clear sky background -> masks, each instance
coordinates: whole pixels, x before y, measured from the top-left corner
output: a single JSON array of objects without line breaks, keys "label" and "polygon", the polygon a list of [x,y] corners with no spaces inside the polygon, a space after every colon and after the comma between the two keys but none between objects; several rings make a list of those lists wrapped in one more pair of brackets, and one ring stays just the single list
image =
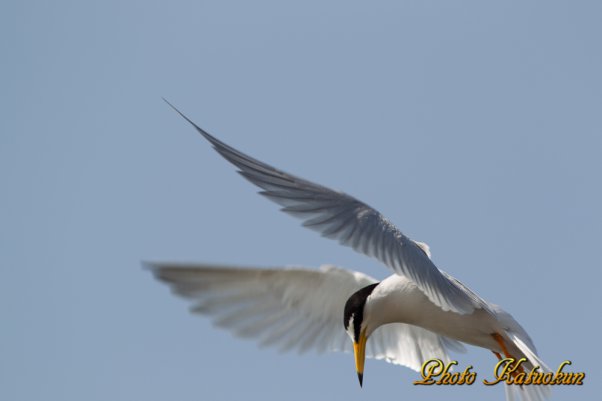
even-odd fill
[{"label": "clear sky background", "polygon": [[[337,264],[383,278],[389,272],[380,264],[305,229],[266,200],[160,99],[165,96],[200,125],[233,146],[285,170],[350,193],[378,209],[409,236],[430,244],[436,264],[465,282],[487,300],[503,305],[530,332],[544,360],[553,367],[570,358],[573,370],[587,372],[585,387],[555,389],[553,400],[592,400],[600,395],[602,242],[602,77],[602,3],[595,1],[382,1],[309,1],[297,2],[269,1],[102,1],[3,1],[0,13],[0,399],[74,401],[252,399],[279,400],[338,399],[503,400],[501,387],[415,387],[416,372],[379,361],[367,361],[363,390],[359,388],[351,354],[281,354],[234,337],[187,311],[187,305],[140,267],[140,260],[196,261],[270,266]],[[469,347],[469,353],[456,355],[461,367],[474,364],[480,379],[490,378],[495,359],[490,351]]]}]

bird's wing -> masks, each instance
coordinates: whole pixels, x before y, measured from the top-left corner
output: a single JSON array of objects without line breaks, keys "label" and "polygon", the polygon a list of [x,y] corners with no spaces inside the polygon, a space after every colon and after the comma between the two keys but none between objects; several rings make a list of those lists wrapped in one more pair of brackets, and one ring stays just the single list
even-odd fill
[{"label": "bird's wing", "polygon": [[393,323],[379,327],[370,337],[367,344],[367,353],[372,355],[374,359],[383,359],[391,363],[406,366],[416,371],[420,371],[423,363],[431,359],[440,359],[447,365],[451,360],[448,355],[448,350],[453,350],[457,352],[465,352],[465,347],[458,341],[437,334],[428,330],[412,325],[400,323]]},{"label": "bird's wing", "polygon": [[[352,351],[352,344],[344,329],[343,315],[345,302],[354,292],[378,281],[364,274],[325,264],[318,270],[299,268],[250,268],[209,265],[147,264],[157,278],[167,283],[174,293],[189,299],[193,302],[191,309],[194,313],[208,315],[216,325],[229,330],[238,336],[256,339],[260,345],[278,347],[281,351],[294,350],[301,352],[309,350],[324,351]],[[418,370],[424,361],[433,358],[448,360],[446,349],[462,350],[463,346],[457,342],[417,327],[404,324],[391,324],[380,327],[372,334],[367,345],[366,356],[406,366]]]},{"label": "bird's wing", "polygon": [[193,302],[191,309],[194,313],[208,315],[216,325],[229,330],[238,336],[256,339],[260,345],[276,347],[283,351],[290,350],[351,351],[351,342],[347,337],[343,321],[345,303],[354,292],[378,281],[366,275],[328,265],[316,270],[297,268],[249,268],[208,265],[148,264],[156,277],[169,285],[174,293],[189,299]]},{"label": "bird's wing", "polygon": [[214,137],[199,127],[170,104],[174,109],[203,135],[223,157],[236,166],[242,176],[264,190],[259,193],[282,206],[282,211],[304,220],[303,225],[319,232],[325,237],[338,240],[342,244],[351,247],[355,250],[377,259],[397,273],[410,278],[431,301],[446,311],[450,310],[461,314],[470,313],[481,306],[439,270],[430,259],[426,245],[417,243],[407,237],[375,209],[349,195],[328,188],[284,172],[242,153]]}]

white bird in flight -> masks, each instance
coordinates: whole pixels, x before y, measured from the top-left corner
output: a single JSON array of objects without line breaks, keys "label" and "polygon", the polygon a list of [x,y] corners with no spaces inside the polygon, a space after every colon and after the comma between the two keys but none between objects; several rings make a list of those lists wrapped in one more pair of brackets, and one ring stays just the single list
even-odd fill
[{"label": "white bird in flight", "polygon": [[[260,194],[282,206],[281,210],[303,220],[303,225],[383,263],[395,273],[380,282],[365,274],[328,265],[321,266],[319,270],[286,267],[278,268],[253,268],[197,264],[147,263],[157,278],[169,284],[174,293],[193,300],[192,312],[211,316],[215,323],[243,337],[256,338],[260,344],[277,346],[282,350],[353,351],[359,381],[362,386],[365,357],[381,359],[419,371],[425,361],[436,358],[449,363],[448,350],[464,351],[463,342],[490,350],[498,357],[527,358],[524,366],[528,369],[539,366],[541,371],[550,371],[538,356],[531,338],[517,321],[499,306],[487,302],[455,278],[435,266],[431,259],[429,247],[406,236],[375,209],[349,195],[314,183],[274,168],[235,149],[206,132],[166,101],[177,112],[185,119],[227,160],[238,168],[241,175],[262,189]],[[532,385],[505,385],[507,399],[512,401],[517,395],[526,400],[541,400],[549,396],[547,387]]]}]

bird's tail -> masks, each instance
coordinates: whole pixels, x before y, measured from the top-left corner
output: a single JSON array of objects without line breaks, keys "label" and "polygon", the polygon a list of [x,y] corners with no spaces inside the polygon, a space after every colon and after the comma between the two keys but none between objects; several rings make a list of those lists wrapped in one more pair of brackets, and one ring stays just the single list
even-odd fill
[{"label": "bird's tail", "polygon": [[[526,384],[522,385],[514,384],[504,384],[506,395],[506,401],[543,401],[551,395],[551,390],[549,385],[535,384]],[[537,354],[528,335],[525,339],[522,335],[507,330],[506,334],[513,344],[523,355],[527,360],[532,369],[541,374],[551,373],[550,368],[545,364]]]},{"label": "bird's tail", "polygon": [[514,344],[534,367],[540,366],[539,371],[544,373],[552,371],[541,359],[537,354],[533,346],[527,344],[532,342],[527,339],[528,343],[522,339],[520,335],[517,334],[510,331],[506,331],[506,333],[510,339]]},{"label": "bird's tail", "polygon": [[516,401],[520,400],[525,401],[543,401],[550,397],[551,393],[549,386],[539,385],[525,385],[521,386],[513,384],[504,384],[506,395],[506,401]]},{"label": "bird's tail", "polygon": [[[534,344],[529,335],[519,323],[507,312],[497,305],[492,304],[491,307],[500,323],[506,329],[502,331],[511,355],[517,358],[525,358],[528,360],[523,365],[526,369],[527,376],[532,371],[538,372],[543,374],[551,372],[550,368],[546,365],[538,355]],[[534,384],[504,384],[505,388],[507,401],[543,401],[551,395],[551,390],[549,385]]]}]

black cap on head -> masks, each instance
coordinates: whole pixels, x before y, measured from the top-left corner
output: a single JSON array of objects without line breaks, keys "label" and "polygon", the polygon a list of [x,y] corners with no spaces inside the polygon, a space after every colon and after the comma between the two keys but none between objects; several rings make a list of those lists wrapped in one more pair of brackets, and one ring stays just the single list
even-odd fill
[{"label": "black cap on head", "polygon": [[[374,283],[359,290],[349,297],[345,305],[344,314],[344,325],[346,332],[350,328],[348,327],[351,317],[353,316],[354,341],[359,341],[360,335],[361,325],[363,318],[364,307],[368,296],[372,293],[374,289],[379,283]],[[362,380],[360,376],[360,385]]]}]

